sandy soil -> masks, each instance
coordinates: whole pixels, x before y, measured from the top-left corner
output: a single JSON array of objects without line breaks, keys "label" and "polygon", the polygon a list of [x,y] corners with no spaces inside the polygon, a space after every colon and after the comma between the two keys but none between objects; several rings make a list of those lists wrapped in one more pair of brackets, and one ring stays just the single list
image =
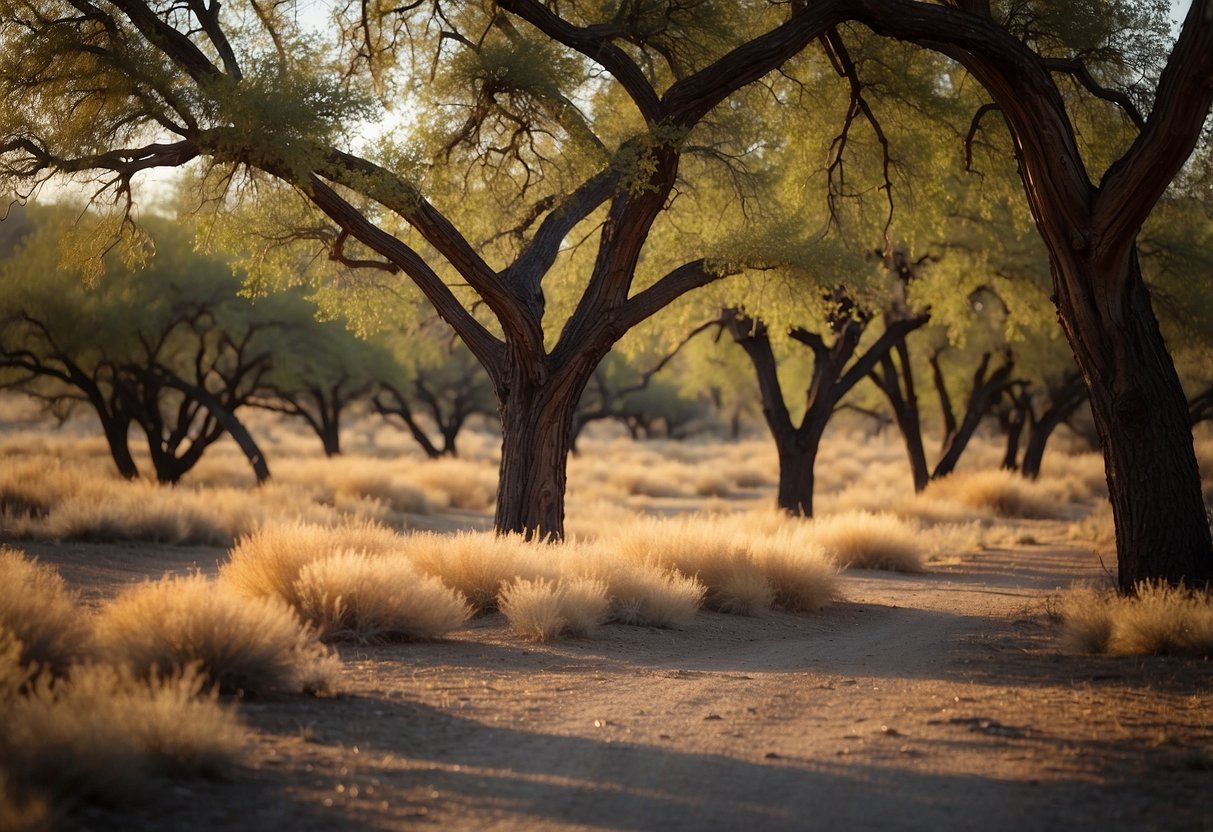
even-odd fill
[{"label": "sandy soil", "polygon": [[[992,550],[915,576],[853,572],[843,580],[844,601],[815,616],[774,615],[750,619],[703,613],[683,632],[609,625],[592,640],[533,645],[510,634],[500,616],[485,617],[447,642],[344,649],[344,692],[333,698],[243,702],[239,705],[255,733],[248,766],[223,783],[191,782],[169,787],[137,812],[90,811],[79,820],[88,829],[160,830],[527,829],[1211,829],[1213,823],[1213,664],[1189,659],[1111,659],[1066,655],[1058,645],[1050,598],[1056,589],[1103,572],[1096,556],[1080,550],[1051,545]],[[25,542],[18,546],[60,566],[68,579],[97,599],[128,582],[169,570],[213,569],[221,550]]]}]

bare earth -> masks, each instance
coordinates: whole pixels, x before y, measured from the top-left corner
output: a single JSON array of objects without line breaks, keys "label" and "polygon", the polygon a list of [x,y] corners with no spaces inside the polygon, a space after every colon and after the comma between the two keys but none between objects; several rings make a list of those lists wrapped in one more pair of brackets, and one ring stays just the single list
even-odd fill
[{"label": "bare earth", "polygon": [[[347,672],[340,696],[243,702],[238,705],[255,732],[248,766],[223,783],[191,782],[171,787],[133,814],[90,810],[81,819],[88,829],[244,830],[445,829],[988,829],[1213,829],[1213,664],[1188,658],[1114,659],[1067,655],[1058,644],[1049,598],[1057,588],[1102,574],[1098,558],[1081,550],[1052,545],[991,550],[918,576],[849,572],[842,581],[845,600],[816,615],[743,618],[704,613],[684,632],[608,625],[592,640],[535,645],[513,636],[495,614],[444,642],[342,649]],[[224,552],[213,549],[20,542],[18,546],[53,564],[94,600],[140,578],[198,566],[209,572]]]}]

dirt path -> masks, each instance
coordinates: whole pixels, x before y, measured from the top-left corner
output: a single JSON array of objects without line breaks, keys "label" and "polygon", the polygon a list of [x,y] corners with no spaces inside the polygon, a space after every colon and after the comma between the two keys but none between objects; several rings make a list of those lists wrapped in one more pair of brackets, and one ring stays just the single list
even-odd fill
[{"label": "dirt path", "polygon": [[[512,637],[499,616],[487,617],[448,642],[345,650],[346,688],[340,697],[242,703],[241,708],[257,731],[251,766],[228,783],[181,786],[134,815],[89,814],[89,828],[158,829],[739,829],[1213,829],[1213,669],[1206,661],[1098,659],[1061,655],[1047,616],[1051,591],[1102,572],[1096,557],[1075,549],[1032,547],[991,551],[923,575],[847,574],[843,601],[819,615],[747,619],[704,613],[685,632],[610,626],[593,639],[536,646]],[[100,595],[140,573],[139,560],[99,547],[26,547]],[[214,561],[211,550],[160,551],[151,572]]]}]

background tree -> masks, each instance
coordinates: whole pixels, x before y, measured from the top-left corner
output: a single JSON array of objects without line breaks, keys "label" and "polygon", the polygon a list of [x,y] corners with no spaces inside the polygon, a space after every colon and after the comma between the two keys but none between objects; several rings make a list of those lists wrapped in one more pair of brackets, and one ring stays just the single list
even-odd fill
[{"label": "background tree", "polygon": [[361,400],[369,401],[379,381],[392,378],[399,372],[392,355],[381,345],[361,339],[350,330],[343,319],[317,322],[315,307],[303,298],[283,294],[295,302],[276,304],[285,316],[278,323],[278,335],[269,371],[262,375],[255,395],[249,405],[300,419],[320,438],[327,457],[341,454],[340,431],[342,418],[352,406]]},{"label": "background tree", "polygon": [[174,484],[198,462],[207,448],[227,434],[242,448],[260,482],[270,475],[263,455],[237,416],[270,367],[280,301],[255,306],[236,294],[240,284],[226,262],[193,254],[186,233],[165,223],[148,222],[159,250],[151,265],[144,269],[113,261],[95,286],[86,285],[79,272],[59,267],[60,243],[72,226],[73,211],[36,212],[36,228],[3,263],[0,286],[5,313],[0,321],[0,367],[8,370],[3,383],[34,395],[56,409],[85,405],[97,414],[119,474],[130,479],[139,475],[129,447],[130,428],[136,424],[146,436],[150,458],[158,481]]},{"label": "background tree", "polygon": [[457,456],[457,437],[470,420],[475,416],[497,417],[493,389],[483,368],[462,343],[452,337],[441,320],[431,316],[412,332],[382,332],[374,339],[393,355],[395,371],[377,376],[373,402],[375,410],[391,421],[397,418],[428,457]]}]

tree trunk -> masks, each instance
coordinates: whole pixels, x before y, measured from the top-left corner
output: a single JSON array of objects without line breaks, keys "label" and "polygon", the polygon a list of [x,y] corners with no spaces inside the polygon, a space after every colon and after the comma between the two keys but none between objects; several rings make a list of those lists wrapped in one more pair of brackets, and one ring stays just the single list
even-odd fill
[{"label": "tree trunk", "polygon": [[120,476],[127,480],[133,480],[139,478],[139,472],[131,454],[129,443],[129,435],[131,420],[127,418],[103,418],[102,423],[105,437],[110,453]]},{"label": "tree trunk", "polygon": [[906,448],[915,492],[923,492],[930,479],[922,436],[920,420],[912,369],[909,360],[908,349],[903,341],[895,347],[898,361],[894,361],[892,353],[884,355],[880,363],[880,369],[869,376],[888,400]]},{"label": "tree trunk", "polygon": [[985,354],[974,377],[973,388],[967,400],[965,414],[957,427],[953,419],[953,427],[945,442],[943,453],[931,475],[932,480],[951,475],[980,423],[1007,386],[1013,365],[1009,358],[987,379],[985,375],[990,356]]},{"label": "tree trunk", "polygon": [[1005,453],[1001,467],[1004,470],[1014,471],[1019,470],[1019,449],[1026,422],[1026,410],[1019,402],[1013,401],[1003,419],[1001,419],[1006,437]]},{"label": "tree trunk", "polygon": [[1029,479],[1037,479],[1040,473],[1043,456],[1048,442],[1057,427],[1066,422],[1087,398],[1087,392],[1080,375],[1076,373],[1066,379],[1059,388],[1052,392],[1050,397],[1051,405],[1039,419],[1034,421],[1029,431],[1029,437],[1023,458],[1022,475]]},{"label": "tree trunk", "polygon": [[773,434],[776,442],[779,462],[779,475],[777,497],[777,506],[791,516],[812,518],[813,514],[813,502],[815,482],[815,463],[821,439],[829,414],[826,419],[818,419],[819,424],[806,424],[796,431]]},{"label": "tree trunk", "polygon": [[572,428],[578,402],[593,368],[609,347],[601,351],[585,350],[575,358],[576,366],[567,366],[549,376],[541,383],[516,371],[511,384],[498,393],[502,432],[502,450],[494,529],[500,534],[520,534],[526,539],[563,540],[564,532],[567,461],[571,450]]},{"label": "tree trunk", "polygon": [[[1187,402],[1154,315],[1134,248],[1118,264],[1096,263],[1076,255],[1059,256],[1054,245],[1059,315],[1088,388],[1094,422],[1100,435],[1116,529],[1119,587],[1128,594],[1143,580],[1206,586],[1213,578],[1213,549],[1189,423]],[[1107,286],[1107,292],[1091,292],[1090,286]]]},{"label": "tree trunk", "polygon": [[331,418],[325,417],[321,423],[321,427],[320,436],[326,457],[340,456],[341,454],[339,423],[337,418]]}]

